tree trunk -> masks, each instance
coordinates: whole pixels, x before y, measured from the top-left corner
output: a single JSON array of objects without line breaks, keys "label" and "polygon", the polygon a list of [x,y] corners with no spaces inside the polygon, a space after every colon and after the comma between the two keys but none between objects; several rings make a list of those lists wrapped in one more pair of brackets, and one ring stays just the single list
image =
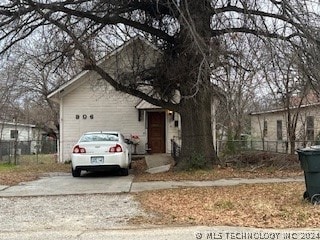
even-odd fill
[{"label": "tree trunk", "polygon": [[176,170],[201,169],[212,169],[214,164],[218,163],[218,159],[214,148],[213,141],[211,110],[211,95],[207,89],[203,89],[201,94],[199,93],[195,99],[189,99],[184,101],[180,111],[181,121],[182,143],[180,156],[177,162]]},{"label": "tree trunk", "polygon": [[212,56],[210,28],[210,7],[208,1],[204,0],[183,0],[181,3],[181,30],[177,39],[175,51],[176,55],[176,63],[179,68],[177,74],[182,79],[180,87],[181,99],[178,111],[181,117],[181,133],[182,143],[180,156],[176,167],[178,170],[197,169],[211,169],[217,158],[213,143],[211,110],[213,90],[210,78],[212,59],[218,56]]}]

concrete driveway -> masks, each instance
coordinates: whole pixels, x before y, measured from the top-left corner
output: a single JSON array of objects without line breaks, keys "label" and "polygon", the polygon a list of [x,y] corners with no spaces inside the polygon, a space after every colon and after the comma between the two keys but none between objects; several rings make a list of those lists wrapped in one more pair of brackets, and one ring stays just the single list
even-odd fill
[{"label": "concrete driveway", "polygon": [[35,181],[22,183],[15,186],[4,186],[0,185],[0,197],[21,196],[45,196],[66,195],[87,194],[120,193],[128,193],[172,188],[191,187],[202,187],[225,186],[229,186],[243,184],[270,183],[291,182],[304,182],[304,177],[280,178],[266,178],[244,179],[239,178],[221,179],[210,181],[165,181],[143,182],[133,182],[134,175],[125,176],[127,177],[95,173],[90,173],[78,178],[74,178],[69,174],[54,174]]},{"label": "concrete driveway", "polygon": [[21,196],[36,196],[59,195],[86,194],[113,193],[129,193],[132,185],[133,175],[125,176],[117,176],[105,174],[100,174],[86,174],[79,178],[74,178],[69,174],[60,174],[48,176],[35,181],[27,182],[14,186],[0,186],[0,197]]}]

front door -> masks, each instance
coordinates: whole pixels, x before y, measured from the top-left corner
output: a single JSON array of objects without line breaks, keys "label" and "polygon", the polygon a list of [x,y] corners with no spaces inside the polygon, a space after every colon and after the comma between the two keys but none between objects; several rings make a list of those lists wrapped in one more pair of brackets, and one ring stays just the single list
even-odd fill
[{"label": "front door", "polygon": [[148,115],[148,147],[151,153],[165,153],[165,112],[149,112]]}]

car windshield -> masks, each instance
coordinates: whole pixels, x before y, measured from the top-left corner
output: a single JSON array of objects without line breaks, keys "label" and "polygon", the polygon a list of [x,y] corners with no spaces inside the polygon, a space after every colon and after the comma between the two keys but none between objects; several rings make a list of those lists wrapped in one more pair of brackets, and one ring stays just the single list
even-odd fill
[{"label": "car windshield", "polygon": [[104,141],[119,141],[119,135],[116,133],[89,133],[91,134],[86,134],[82,136],[79,142],[87,142]]}]

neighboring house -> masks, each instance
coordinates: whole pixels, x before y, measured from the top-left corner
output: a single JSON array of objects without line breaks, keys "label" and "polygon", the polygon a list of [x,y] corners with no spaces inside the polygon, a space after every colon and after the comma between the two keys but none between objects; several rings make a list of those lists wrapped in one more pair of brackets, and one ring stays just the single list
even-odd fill
[{"label": "neighboring house", "polygon": [[0,140],[3,141],[9,140],[28,141],[32,140],[35,135],[35,125],[18,123],[10,122],[0,122]]},{"label": "neighboring house", "polygon": [[[179,114],[173,112],[151,104],[138,98],[116,90],[96,73],[92,71],[84,71],[51,93],[48,98],[60,104],[60,133],[59,162],[70,160],[72,148],[75,143],[84,132],[93,131],[115,130],[123,133],[126,138],[134,140],[138,137],[138,143],[133,150],[136,154],[155,153],[170,153],[172,145],[171,140],[176,140],[179,144],[180,138],[180,118]],[[124,72],[134,68],[138,61],[145,66],[149,64],[154,64],[154,58],[162,53],[148,42],[139,38],[134,38],[123,45],[111,53],[102,61],[99,63],[113,78],[119,74],[119,68]],[[139,55],[140,51],[144,55]]]},{"label": "neighboring house", "polygon": [[34,125],[30,124],[26,124],[14,122],[0,122],[0,135],[1,155],[5,155],[9,154],[10,150],[10,143],[19,142],[18,149],[18,153],[31,153],[36,151],[35,147],[36,141],[40,137],[42,132]]},{"label": "neighboring house", "polygon": [[[275,110],[264,111],[258,112],[254,112],[250,114],[251,118],[251,134],[252,140],[261,141],[267,141],[280,143],[287,144],[288,140],[287,133],[287,121],[288,111],[285,109],[277,109]],[[301,108],[291,108],[290,111],[291,115],[298,114],[298,118],[296,130],[296,139],[297,143],[296,148],[307,145],[314,144],[316,140],[319,140],[320,134],[320,103],[314,103],[312,104],[306,104],[299,107]],[[276,145],[279,147],[281,145]]]}]

